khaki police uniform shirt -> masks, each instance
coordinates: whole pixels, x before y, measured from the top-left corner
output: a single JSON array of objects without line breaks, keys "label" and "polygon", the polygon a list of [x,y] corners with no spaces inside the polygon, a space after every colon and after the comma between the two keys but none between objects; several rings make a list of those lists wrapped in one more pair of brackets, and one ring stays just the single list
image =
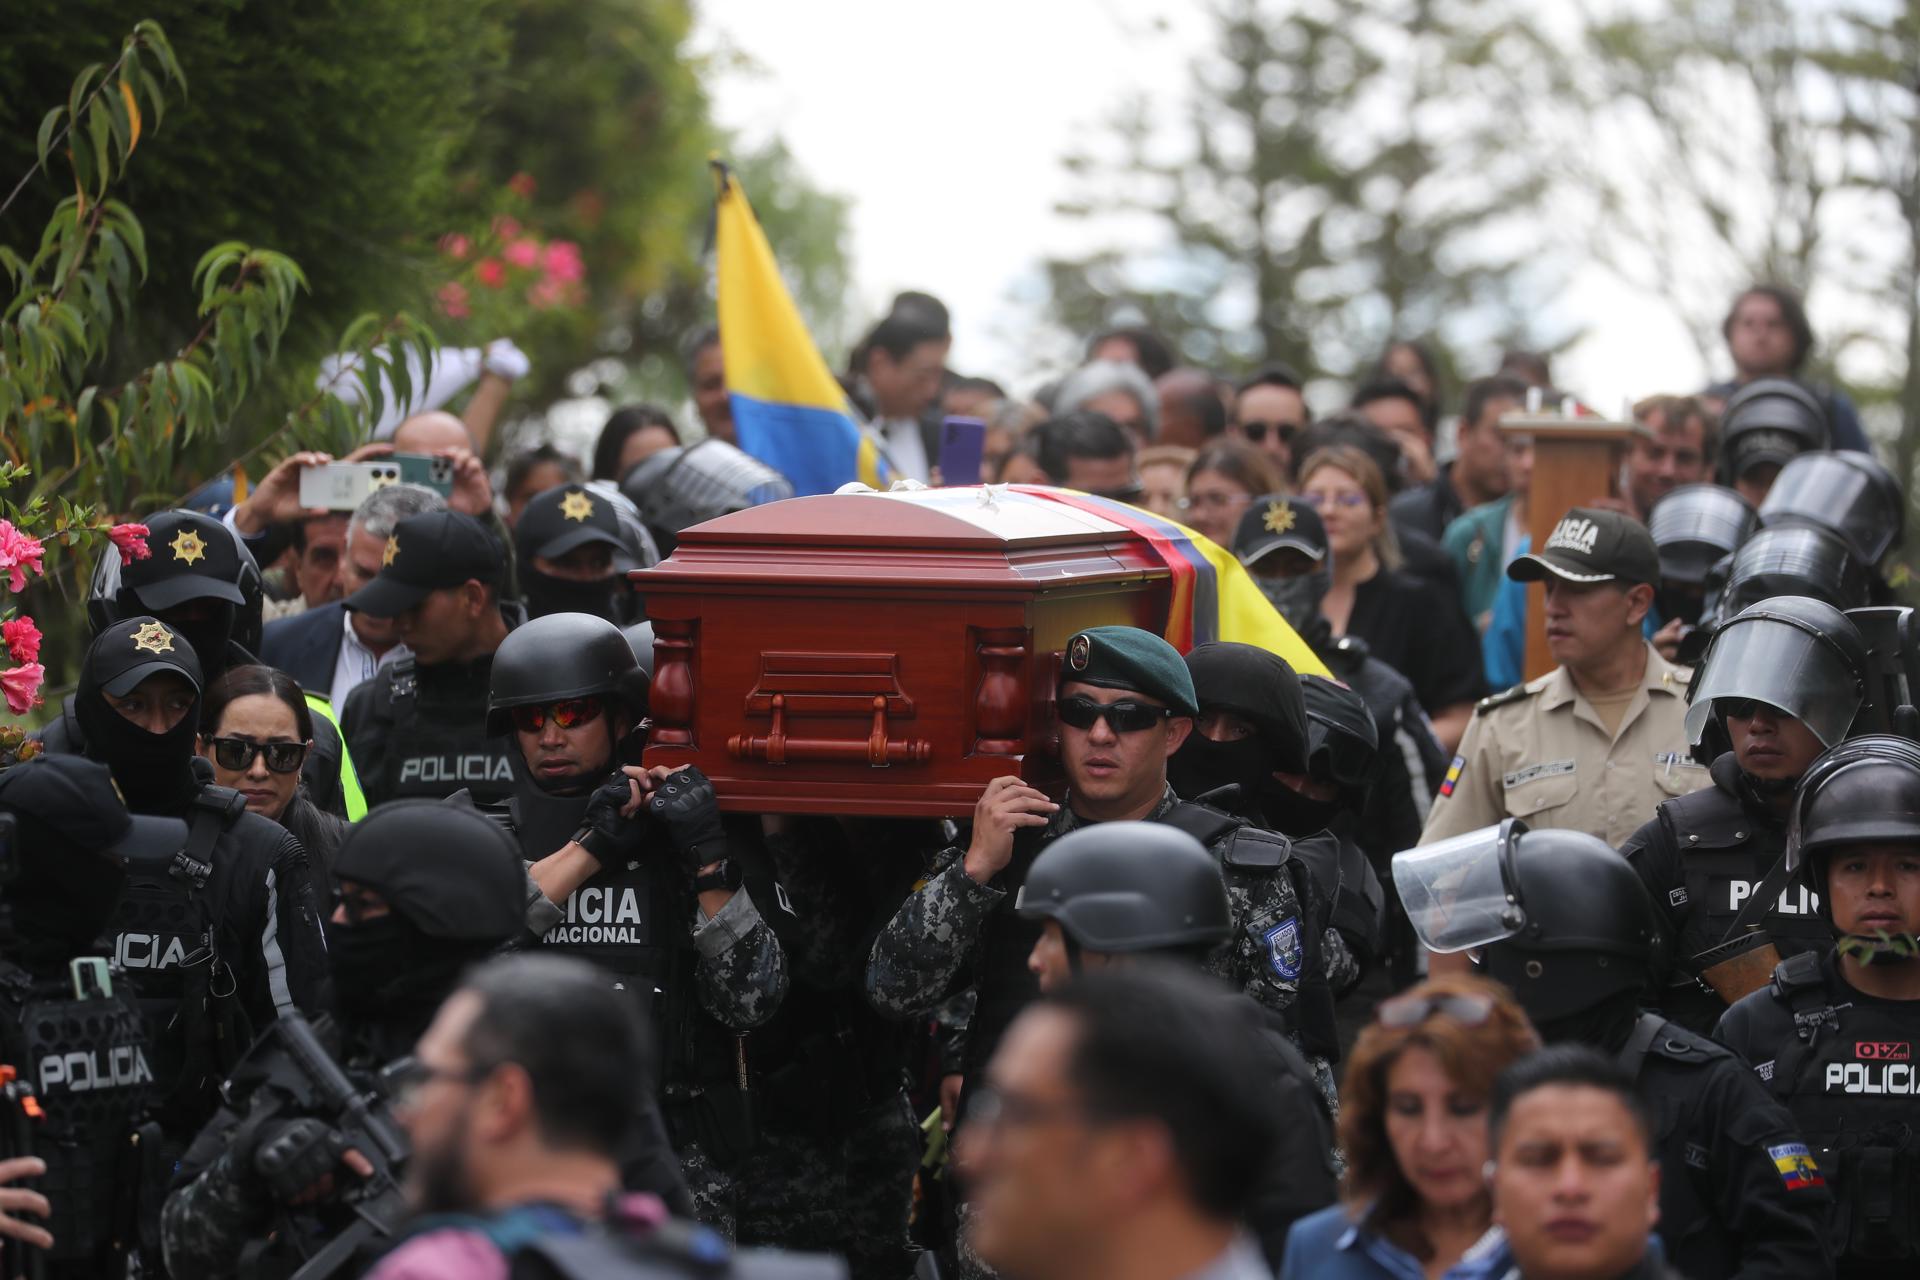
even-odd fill
[{"label": "khaki police uniform shirt", "polygon": [[1659,802],[1709,785],[1708,772],[1690,758],[1683,722],[1689,670],[1667,663],[1649,644],[1645,673],[1615,735],[1609,735],[1603,721],[1563,668],[1478,703],[1421,836],[1424,845],[1516,817],[1531,827],[1582,830],[1618,849],[1652,815]]}]

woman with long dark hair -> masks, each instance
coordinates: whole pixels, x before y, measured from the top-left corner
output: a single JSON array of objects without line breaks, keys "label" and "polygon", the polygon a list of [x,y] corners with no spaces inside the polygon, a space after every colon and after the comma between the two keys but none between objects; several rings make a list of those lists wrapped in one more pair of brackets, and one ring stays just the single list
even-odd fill
[{"label": "woman with long dark hair", "polygon": [[318,808],[307,795],[300,770],[313,744],[312,718],[298,684],[284,672],[260,664],[232,667],[210,685],[204,700],[198,750],[213,766],[216,784],[238,790],[246,799],[248,810],[280,824],[298,839],[324,881],[315,880],[323,892],[331,886],[333,857],[349,825],[343,820]]}]

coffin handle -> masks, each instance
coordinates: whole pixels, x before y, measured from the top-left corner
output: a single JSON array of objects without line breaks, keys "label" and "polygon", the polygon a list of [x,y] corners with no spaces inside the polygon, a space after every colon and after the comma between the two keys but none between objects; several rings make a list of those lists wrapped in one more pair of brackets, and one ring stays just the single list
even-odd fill
[{"label": "coffin handle", "polygon": [[734,758],[763,761],[770,764],[865,761],[871,767],[882,768],[897,764],[926,762],[932,755],[932,743],[922,738],[894,739],[888,737],[887,700],[883,695],[873,697],[873,718],[869,735],[864,740],[789,737],[785,728],[785,694],[774,694],[771,699],[771,722],[766,736],[734,735],[728,739],[728,751]]}]

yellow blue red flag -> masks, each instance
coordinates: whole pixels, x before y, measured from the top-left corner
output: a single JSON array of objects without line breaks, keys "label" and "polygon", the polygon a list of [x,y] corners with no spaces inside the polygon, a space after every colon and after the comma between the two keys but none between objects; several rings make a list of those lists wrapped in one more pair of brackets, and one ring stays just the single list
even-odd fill
[{"label": "yellow blue red flag", "polygon": [[883,480],[877,447],[863,432],[846,397],[814,343],[780,275],[772,250],[738,181],[724,164],[714,163],[718,189],[715,228],[718,322],[727,385],[739,447],[785,475],[798,495],[827,493],[855,479],[880,488]]}]

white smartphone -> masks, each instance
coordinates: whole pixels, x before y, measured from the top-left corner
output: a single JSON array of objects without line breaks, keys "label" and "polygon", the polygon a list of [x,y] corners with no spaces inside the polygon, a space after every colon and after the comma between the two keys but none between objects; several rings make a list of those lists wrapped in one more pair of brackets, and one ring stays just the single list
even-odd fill
[{"label": "white smartphone", "polygon": [[401,466],[394,461],[369,461],[365,462],[334,462],[303,469],[300,474],[300,502],[303,507],[352,512],[374,491],[401,481]]}]

